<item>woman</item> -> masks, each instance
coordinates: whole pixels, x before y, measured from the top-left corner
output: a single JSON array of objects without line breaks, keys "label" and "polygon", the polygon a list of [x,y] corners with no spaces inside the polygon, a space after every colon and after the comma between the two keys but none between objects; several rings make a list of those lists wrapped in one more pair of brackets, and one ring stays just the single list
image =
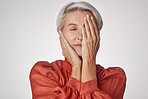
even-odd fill
[{"label": "woman", "polygon": [[103,24],[102,19],[99,13],[93,6],[86,2],[73,2],[64,6],[61,10],[57,18],[57,30],[60,36],[59,37],[65,60],[58,60],[51,63],[43,61],[37,62],[32,69],[30,74],[30,78],[33,97],[33,99],[90,99],[123,99],[123,95],[125,90],[126,82],[126,76],[124,71],[119,67],[111,67],[107,69],[103,68],[102,66],[98,64],[96,66],[96,55],[99,48],[100,40],[100,31]]}]

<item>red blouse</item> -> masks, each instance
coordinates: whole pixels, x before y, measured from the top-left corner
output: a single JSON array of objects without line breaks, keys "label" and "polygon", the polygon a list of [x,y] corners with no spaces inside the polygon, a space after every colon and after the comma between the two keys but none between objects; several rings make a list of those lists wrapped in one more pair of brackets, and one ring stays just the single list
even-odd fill
[{"label": "red blouse", "polygon": [[72,67],[69,62],[65,59],[64,61],[62,60],[58,60],[54,62],[51,63],[44,61],[37,62],[33,67],[30,73],[30,78],[32,93],[32,98],[35,99],[123,99],[126,83],[126,76],[124,70],[119,67],[111,67],[107,69],[104,69],[101,65],[97,64],[96,67],[97,78],[86,82],[84,83],[82,83],[76,79],[72,77],[71,78]]}]

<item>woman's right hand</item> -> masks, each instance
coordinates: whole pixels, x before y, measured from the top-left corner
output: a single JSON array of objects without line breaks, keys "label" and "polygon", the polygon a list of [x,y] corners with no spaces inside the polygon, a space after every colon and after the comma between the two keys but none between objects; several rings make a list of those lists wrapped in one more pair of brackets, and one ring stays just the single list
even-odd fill
[{"label": "woman's right hand", "polygon": [[62,53],[66,58],[68,61],[73,67],[73,68],[78,67],[82,66],[81,65],[81,60],[76,52],[71,46],[66,39],[62,33],[63,32],[60,32],[60,36],[59,39],[60,37],[60,42],[62,49]]},{"label": "woman's right hand", "polygon": [[62,49],[62,53],[68,61],[72,66],[72,68],[71,77],[72,77],[80,81],[81,81],[81,68],[82,64],[81,60],[78,55],[75,51],[70,45],[65,38],[62,33],[60,33],[60,37],[58,38],[60,38],[60,42]]}]

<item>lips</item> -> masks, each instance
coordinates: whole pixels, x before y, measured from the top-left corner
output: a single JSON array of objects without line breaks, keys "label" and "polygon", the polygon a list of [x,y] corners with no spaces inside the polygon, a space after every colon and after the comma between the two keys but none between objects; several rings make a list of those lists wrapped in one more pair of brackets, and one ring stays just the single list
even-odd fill
[{"label": "lips", "polygon": [[74,44],[74,46],[80,46],[81,48],[82,44]]}]

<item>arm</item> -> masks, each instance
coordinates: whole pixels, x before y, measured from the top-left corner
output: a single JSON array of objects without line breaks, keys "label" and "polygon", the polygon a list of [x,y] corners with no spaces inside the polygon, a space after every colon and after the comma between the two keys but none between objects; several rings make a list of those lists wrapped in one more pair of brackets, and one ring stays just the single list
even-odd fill
[{"label": "arm", "polygon": [[[81,68],[81,61],[76,53],[69,44],[65,38],[62,34],[61,32],[60,35],[60,40],[63,51],[63,54],[67,59],[72,66],[72,72],[71,77],[73,80],[74,78],[76,82],[71,81],[71,84],[76,84],[77,81],[80,81],[80,83],[76,85],[80,85],[79,95],[78,97],[82,98],[83,99],[95,99],[95,98],[98,99],[98,98],[101,99],[110,99],[110,96],[98,89],[97,83],[97,79],[94,80],[88,79],[92,81],[90,81],[83,83],[81,82],[84,81],[80,78],[82,77],[81,71],[82,73]],[[86,69],[84,69],[83,69],[84,71],[83,70],[83,74],[85,72],[84,76],[86,73],[88,77],[89,75],[89,78],[92,77],[96,78],[96,76],[95,77],[94,75],[96,75],[96,69],[91,67],[93,71],[92,70],[91,73],[93,72],[93,74],[95,74],[92,76],[90,76],[90,73],[91,72],[85,71]],[[93,94],[94,90],[96,93],[96,91],[99,93],[95,94],[97,95]],[[83,63],[83,67],[84,68],[85,63],[84,65]],[[92,95],[94,96],[89,95],[91,94],[92,92]],[[88,71],[89,70],[91,69],[87,69]],[[87,64],[86,66],[88,66]],[[87,74],[88,72],[89,74]],[[95,97],[93,98],[91,97]]]},{"label": "arm", "polygon": [[101,70],[101,73],[100,70],[97,70],[97,74],[98,82],[97,79],[95,79],[88,81],[84,83],[82,83],[81,87],[80,98],[89,99],[123,99],[123,97],[126,85],[126,76],[124,70],[119,67],[109,67],[111,68]]},{"label": "arm", "polygon": [[[82,32],[83,36],[82,49],[82,56],[83,60],[82,65],[82,70],[78,67],[81,67],[81,64],[73,65],[75,63],[80,63],[82,62],[77,60],[79,60],[76,53],[75,52],[74,54],[72,49],[64,37],[65,36],[60,36],[64,43],[62,43],[64,46],[65,47],[61,49],[66,49],[66,52],[68,52],[68,55],[64,54],[63,54],[69,61],[72,65],[72,73],[71,77],[76,80],[80,81],[81,90],[77,92],[79,92],[79,97],[83,99],[111,99],[110,94],[106,93],[105,91],[101,90],[100,89],[97,84],[96,73],[96,67],[95,63],[96,59],[96,54],[99,48],[99,43],[100,39],[99,32],[97,32],[97,28],[93,19],[92,22],[92,23],[90,22],[91,20],[88,18],[89,21],[86,21],[85,19],[85,30],[84,28],[84,24],[83,27]],[[91,32],[89,31],[86,35],[86,31],[88,31],[89,30],[88,27],[89,29],[88,23],[90,26],[90,24],[94,24],[93,28],[96,28],[94,29],[93,30],[91,25]],[[92,30],[94,34],[89,34],[90,33],[92,33]],[[77,59],[76,61],[72,61],[75,59]],[[88,36],[91,36],[91,39],[90,37]],[[94,38],[92,39],[92,36]],[[94,40],[95,41],[91,41],[93,40]],[[70,51],[72,52],[69,52]],[[76,58],[73,58],[74,57]]]},{"label": "arm", "polygon": [[101,72],[101,75],[98,75],[98,76],[100,79],[99,85],[101,90],[105,92],[111,96],[112,98],[113,99],[123,99],[123,97],[126,85],[126,75],[123,69],[119,67],[111,67],[106,69],[104,69],[102,74]]},{"label": "arm", "polygon": [[[59,67],[55,65],[54,66],[55,69],[54,70],[50,63],[45,62],[39,62],[35,64],[32,69],[30,73],[30,78],[32,93],[32,98],[35,99],[62,99],[66,98],[71,99],[76,99],[78,97],[78,93],[80,89],[80,82],[77,80],[71,77],[70,79],[69,77],[69,80],[65,86],[64,84],[64,86],[60,84],[58,78],[59,80],[60,75],[58,74],[62,71],[57,71],[61,69],[57,68]],[[55,70],[56,69],[58,70]]]},{"label": "arm", "polygon": [[[99,48],[100,38],[100,36],[97,27],[93,18],[90,19],[88,15],[86,19],[85,17],[84,24],[82,24],[82,32],[83,36],[82,49],[82,56],[83,60],[82,69],[81,82],[83,83],[81,88],[82,96],[83,97],[84,97],[87,99],[112,99],[122,99],[123,97],[124,92],[125,88],[125,82],[126,80],[124,79],[125,77],[122,73],[112,74],[112,72],[108,72],[108,74],[106,77],[106,79],[98,82],[100,86],[100,87],[97,86],[96,71],[96,62],[95,64],[96,59],[96,55]],[[120,77],[121,75],[121,79]],[[109,76],[111,77],[108,77]],[[118,77],[115,77],[116,76]]]},{"label": "arm", "polygon": [[93,79],[96,79],[96,55],[99,48],[100,38],[100,37],[97,27],[95,23],[95,21],[92,16],[90,20],[90,16],[87,15],[87,19],[85,16],[84,21],[84,25],[82,22],[82,33],[83,37],[82,46],[82,56],[83,60],[82,71],[82,75],[81,82],[83,83]]},{"label": "arm", "polygon": [[78,80],[79,81],[81,81],[81,61],[79,57],[72,47],[70,45],[64,36],[61,31],[59,31],[60,37],[60,41],[62,49],[62,52],[63,54],[71,65],[72,65],[72,72],[71,77],[72,77]]}]

